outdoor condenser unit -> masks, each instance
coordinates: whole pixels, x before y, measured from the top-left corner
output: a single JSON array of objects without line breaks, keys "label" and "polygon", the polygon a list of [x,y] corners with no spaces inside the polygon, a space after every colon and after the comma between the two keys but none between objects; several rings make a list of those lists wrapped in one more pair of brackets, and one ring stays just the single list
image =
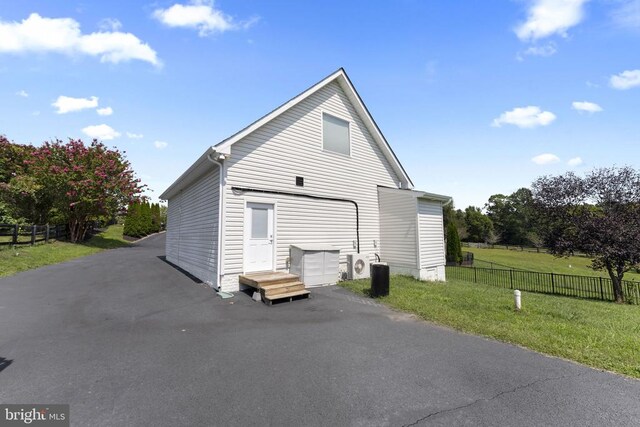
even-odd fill
[{"label": "outdoor condenser unit", "polygon": [[319,286],[335,284],[338,278],[339,264],[339,249],[329,245],[317,244],[290,245],[290,256],[291,264],[289,269],[290,273],[298,275],[307,287]]},{"label": "outdoor condenser unit", "polygon": [[350,280],[361,279],[370,277],[370,272],[369,259],[368,255],[364,254],[347,254],[347,278]]}]

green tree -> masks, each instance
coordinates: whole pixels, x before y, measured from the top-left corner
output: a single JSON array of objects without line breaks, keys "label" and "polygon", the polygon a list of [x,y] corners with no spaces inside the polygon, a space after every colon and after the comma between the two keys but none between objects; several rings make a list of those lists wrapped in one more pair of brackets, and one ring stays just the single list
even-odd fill
[{"label": "green tree", "polygon": [[141,211],[142,235],[145,236],[153,232],[153,223],[152,212],[150,204],[147,200],[141,204]]},{"label": "green tree", "polygon": [[160,212],[160,216],[161,230],[166,229],[167,223],[167,206],[165,205],[160,205],[159,208]]},{"label": "green tree", "polygon": [[450,222],[447,227],[446,256],[446,262],[451,263],[462,264],[462,253],[461,244],[457,229],[454,223]]},{"label": "green tree", "polygon": [[152,232],[156,233],[157,232],[161,231],[161,219],[160,208],[159,204],[155,203],[151,205],[152,221]]},{"label": "green tree", "polygon": [[133,237],[137,237],[139,233],[139,225],[138,227],[139,219],[139,202],[134,201],[129,204],[127,209],[127,213],[125,218],[123,230],[123,234],[127,236]]},{"label": "green tree", "polygon": [[532,194],[530,189],[522,188],[508,196],[501,194],[492,195],[485,206],[488,216],[492,222],[495,232],[501,243],[516,245],[529,245],[528,233],[536,229]]},{"label": "green tree", "polygon": [[550,252],[558,256],[571,255],[575,252],[583,252],[592,258],[591,267],[595,270],[606,269],[611,279],[616,302],[624,302],[625,296],[622,284],[624,274],[631,269],[640,266],[640,172],[630,167],[595,169],[582,178],[571,172],[558,176],[549,176],[541,177],[533,183],[534,196],[540,219],[545,242]]},{"label": "green tree", "polygon": [[453,202],[443,207],[443,225],[445,232],[445,236],[448,228],[449,223],[453,223],[456,227],[458,232],[459,237],[464,240],[467,236],[467,231],[465,221],[465,216],[463,211],[459,209],[455,209]]},{"label": "green tree", "polygon": [[488,243],[491,239],[493,232],[493,224],[489,217],[482,213],[480,208],[470,206],[465,209],[464,215],[464,219],[468,235],[466,240],[472,242],[481,242]]},{"label": "green tree", "polygon": [[[13,168],[9,181],[0,185],[0,199],[11,208],[13,217],[21,217],[30,222],[40,224],[66,222],[70,231],[70,240],[74,242],[83,240],[90,222],[105,217],[112,217],[131,201],[138,198],[145,187],[136,179],[128,161],[120,151],[108,149],[105,145],[95,140],[89,145],[85,145],[81,140],[69,140],[66,144],[59,140],[45,143],[38,147],[22,146],[22,166]],[[6,141],[3,141],[4,148],[0,151],[7,152]],[[10,156],[5,156],[2,161],[7,163]]]}]

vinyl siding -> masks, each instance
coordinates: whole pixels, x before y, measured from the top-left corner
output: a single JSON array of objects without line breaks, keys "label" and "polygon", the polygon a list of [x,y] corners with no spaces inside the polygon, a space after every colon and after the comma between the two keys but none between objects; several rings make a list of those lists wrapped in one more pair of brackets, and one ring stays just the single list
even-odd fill
[{"label": "vinyl siding", "polygon": [[421,199],[418,200],[419,247],[420,253],[420,268],[426,268],[445,265],[445,253],[443,235],[443,213],[441,204]]},{"label": "vinyl siding", "polygon": [[[355,253],[353,242],[356,238],[355,207],[350,203],[316,200],[286,196],[259,195],[254,193],[233,194],[232,186],[301,193],[313,195],[351,199],[358,203],[360,211],[360,232],[361,252],[369,255],[380,250],[374,246],[374,240],[380,242],[377,191],[377,185],[396,187],[400,180],[368,131],[338,83],[334,81],[231,146],[231,157],[227,161],[227,180],[225,200],[225,227],[224,274],[243,273],[244,221],[244,207],[247,199],[277,202],[275,236],[277,269],[285,269],[290,244],[321,243],[330,244],[340,249],[340,263],[346,263],[346,254]],[[322,111],[350,121],[351,157],[322,150]],[[296,187],[295,176],[304,176],[304,187]]]},{"label": "vinyl siding", "polygon": [[418,265],[418,258],[416,241],[417,235],[417,215],[416,198],[410,191],[379,189],[380,223],[381,245],[381,259],[393,266],[402,266],[416,269]]},{"label": "vinyl siding", "polygon": [[217,255],[219,196],[219,170],[212,164],[212,171],[205,174],[182,191],[168,200],[166,251],[167,260],[182,268],[199,279],[212,285],[217,285]]}]

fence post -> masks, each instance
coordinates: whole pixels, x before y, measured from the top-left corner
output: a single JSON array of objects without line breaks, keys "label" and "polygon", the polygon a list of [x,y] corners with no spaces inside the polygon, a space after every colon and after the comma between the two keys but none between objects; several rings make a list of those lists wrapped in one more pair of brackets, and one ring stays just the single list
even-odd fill
[{"label": "fence post", "polygon": [[50,228],[48,224],[45,227],[45,243],[48,243],[49,239],[49,236]]},{"label": "fence post", "polygon": [[551,273],[551,281],[552,287],[552,291],[555,295],[555,288],[554,277],[554,273]]},{"label": "fence post", "polygon": [[599,277],[600,290],[601,294],[601,298],[604,302],[605,298],[604,300],[603,282],[602,277]]},{"label": "fence post", "polygon": [[13,229],[12,243],[14,246],[17,245],[18,241],[18,225],[16,224],[14,224]]},{"label": "fence post", "polygon": [[32,225],[31,228],[31,245],[33,245],[35,244],[36,236],[37,227],[36,225]]},{"label": "fence post", "polygon": [[510,276],[510,288],[513,289],[513,270],[509,270]]},{"label": "fence post", "polygon": [[474,283],[477,283],[477,270],[474,266],[473,271],[474,269]]}]

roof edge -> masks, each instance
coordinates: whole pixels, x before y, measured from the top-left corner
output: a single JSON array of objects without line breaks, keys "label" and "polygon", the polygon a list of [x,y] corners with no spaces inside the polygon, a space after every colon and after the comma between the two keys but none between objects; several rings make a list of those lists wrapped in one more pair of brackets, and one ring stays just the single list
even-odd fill
[{"label": "roof edge", "polygon": [[160,200],[167,200],[185,187],[198,177],[199,175],[191,176],[197,171],[203,167],[202,165],[209,162],[207,157],[217,151],[213,147],[209,147],[194,163],[171,184],[159,197]]},{"label": "roof edge", "polygon": [[410,194],[416,198],[430,200],[440,202],[445,206],[452,202],[453,198],[449,196],[418,190],[408,189],[401,189],[383,186],[378,185],[378,190],[389,191],[395,191],[410,192]]},{"label": "roof edge", "polygon": [[214,146],[213,148],[218,151],[229,151],[229,147],[251,133],[310,96],[332,81],[342,79],[359,105],[354,105],[366,123],[368,121],[372,132],[372,136],[378,144],[388,151],[388,156],[385,155],[390,162],[401,180],[405,182],[407,187],[413,188],[414,184],[381,131],[359,94],[352,83],[345,70],[342,67],[318,82],[252,123],[238,132],[227,138]]}]

